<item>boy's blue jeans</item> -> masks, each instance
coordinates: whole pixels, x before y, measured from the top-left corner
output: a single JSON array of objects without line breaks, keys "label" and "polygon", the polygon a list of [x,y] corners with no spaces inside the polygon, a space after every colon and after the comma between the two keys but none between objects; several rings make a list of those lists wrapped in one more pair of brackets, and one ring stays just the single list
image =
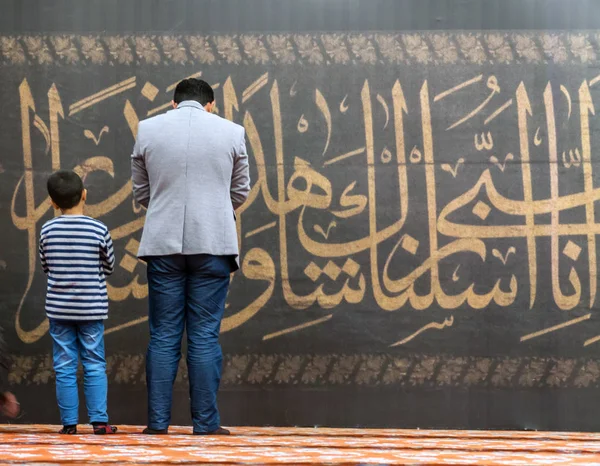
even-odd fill
[{"label": "boy's blue jeans", "polygon": [[84,376],[84,391],[90,423],[108,423],[107,406],[107,383],[104,338],[104,324],[103,320],[86,322],[68,321],[59,321],[50,319],[50,334],[53,340],[53,361],[56,378],[56,394],[61,417],[61,422],[65,426],[78,424],[78,414],[79,402],[78,397],[77,374],[79,358],[81,358]]}]

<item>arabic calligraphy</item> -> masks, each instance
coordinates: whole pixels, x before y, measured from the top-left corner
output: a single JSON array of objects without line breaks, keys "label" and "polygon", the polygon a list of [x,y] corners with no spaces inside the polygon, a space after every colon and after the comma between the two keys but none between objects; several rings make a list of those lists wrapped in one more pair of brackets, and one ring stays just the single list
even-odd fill
[{"label": "arabic calligraphy", "polygon": [[[273,70],[248,76],[211,76],[207,69],[194,73],[222,83],[215,91],[220,114],[245,126],[253,174],[253,186],[247,202],[237,211],[238,237],[242,252],[240,273],[235,276],[232,286],[245,290],[240,301],[229,302],[221,332],[231,331],[246,325],[280,296],[286,309],[298,314],[312,308],[304,323],[262,334],[265,341],[315,326],[334,325],[338,312],[352,312],[353,306],[372,298],[378,312],[505,308],[527,300],[523,310],[532,309],[547,288],[558,311],[595,306],[597,290],[596,235],[600,234],[594,203],[600,200],[600,188],[593,186],[592,129],[595,108],[589,82],[583,76],[576,90],[568,83],[548,82],[543,92],[529,90],[523,81],[512,87],[495,75],[482,74],[450,84],[436,82],[435,76],[416,82],[363,79],[358,89],[320,87],[298,75],[287,81]],[[22,315],[43,277],[37,263],[37,238],[42,223],[53,214],[49,199],[39,188],[35,174],[63,168],[74,168],[93,188],[101,183],[111,186],[100,195],[91,190],[87,214],[105,220],[120,251],[119,271],[108,283],[111,302],[141,301],[147,297],[144,264],[135,258],[146,211],[131,200],[131,182],[117,170],[115,137],[125,146],[133,146],[140,119],[168,109],[174,76],[149,80],[131,76],[84,95],[67,95],[60,83],[50,83],[45,94],[31,88],[25,76],[19,86],[22,174],[15,182],[11,203],[12,226],[27,236],[27,273],[15,313],[15,329],[22,342],[33,343],[47,333],[48,323],[41,318],[34,327],[25,328]],[[392,346],[406,344],[428,329],[457,328],[453,317],[436,319]],[[145,322],[142,305],[137,312],[109,327],[112,334]],[[532,173],[534,164],[545,167],[549,194],[542,194]],[[581,175],[582,184],[565,192],[560,178],[570,173]],[[460,153],[444,150],[449,137],[462,143]],[[65,151],[69,143],[86,149],[75,157]],[[567,212],[581,208],[584,220],[570,220]],[[550,269],[547,286],[542,277],[541,269]],[[549,254],[541,254],[540,243],[549,244]],[[69,125],[93,129],[67,131]],[[328,310],[322,316],[314,315],[314,309]],[[564,136],[577,131],[578,141]],[[568,321],[581,325],[586,319]]]},{"label": "arabic calligraphy", "polygon": [[451,327],[454,322],[454,317],[450,315],[450,318],[445,319],[442,323],[432,322],[424,326],[412,334],[405,338],[389,346],[394,347],[406,344],[407,343],[415,338],[420,334],[427,330],[432,329],[442,330],[447,327]]}]

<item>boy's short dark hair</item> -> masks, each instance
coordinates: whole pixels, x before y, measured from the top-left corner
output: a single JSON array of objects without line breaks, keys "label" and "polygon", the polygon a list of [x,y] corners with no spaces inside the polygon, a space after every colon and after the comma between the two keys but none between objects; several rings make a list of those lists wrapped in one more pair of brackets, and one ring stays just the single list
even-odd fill
[{"label": "boy's short dark hair", "polygon": [[60,209],[65,210],[71,209],[80,203],[84,189],[83,181],[75,172],[68,170],[61,170],[52,174],[47,181],[47,186],[48,192],[52,200]]},{"label": "boy's short dark hair", "polygon": [[178,104],[186,100],[190,100],[198,102],[203,106],[214,101],[214,92],[211,86],[206,82],[202,80],[194,78],[189,78],[181,81],[176,87],[174,94],[174,102]]}]

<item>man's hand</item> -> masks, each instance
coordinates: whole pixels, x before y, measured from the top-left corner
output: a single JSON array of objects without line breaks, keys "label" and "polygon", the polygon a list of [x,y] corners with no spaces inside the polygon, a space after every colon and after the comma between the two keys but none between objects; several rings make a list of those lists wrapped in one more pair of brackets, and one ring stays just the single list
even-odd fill
[{"label": "man's hand", "polygon": [[0,406],[0,410],[2,414],[9,418],[15,418],[19,415],[20,409],[20,405],[13,393],[5,392],[2,396],[2,402]]}]

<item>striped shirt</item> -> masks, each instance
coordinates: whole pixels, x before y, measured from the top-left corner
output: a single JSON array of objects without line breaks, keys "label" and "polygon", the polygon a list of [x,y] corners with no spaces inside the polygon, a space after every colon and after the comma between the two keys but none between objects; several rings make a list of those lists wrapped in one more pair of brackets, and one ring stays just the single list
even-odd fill
[{"label": "striped shirt", "polygon": [[102,320],[108,318],[108,301],[106,277],[113,273],[115,261],[112,239],[106,225],[87,216],[63,215],[47,222],[42,228],[40,240],[39,251],[42,267],[48,278],[46,302],[46,314],[48,318],[79,321]]}]

